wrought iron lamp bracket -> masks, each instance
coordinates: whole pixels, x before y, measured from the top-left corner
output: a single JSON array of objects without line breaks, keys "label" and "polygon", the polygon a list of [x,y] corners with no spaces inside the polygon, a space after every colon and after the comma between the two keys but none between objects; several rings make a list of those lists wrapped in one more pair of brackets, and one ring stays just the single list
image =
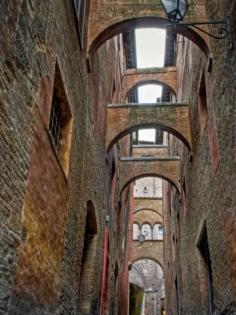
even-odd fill
[{"label": "wrought iron lamp bracket", "polygon": [[[222,39],[228,39],[228,48],[231,49],[233,48],[233,39],[231,27],[230,18],[229,18],[222,20],[218,20],[202,22],[182,22],[176,23],[174,22],[166,25],[167,27],[170,26],[177,26],[177,25],[185,27],[190,27],[194,28],[203,33],[215,39],[221,40]],[[215,33],[211,33],[200,27],[206,25],[213,25],[217,26],[217,32]]]}]

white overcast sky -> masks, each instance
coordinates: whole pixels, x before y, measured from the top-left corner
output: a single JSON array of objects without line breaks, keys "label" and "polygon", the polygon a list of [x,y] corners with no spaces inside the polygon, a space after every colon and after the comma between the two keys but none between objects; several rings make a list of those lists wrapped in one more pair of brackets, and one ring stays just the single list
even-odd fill
[{"label": "white overcast sky", "polygon": [[[135,29],[136,43],[137,68],[144,68],[163,67],[164,65],[165,42],[166,34],[165,30],[161,29],[153,28],[146,28],[142,29]],[[138,88],[138,97],[139,103],[156,103],[157,98],[161,96],[162,91],[162,87],[157,85],[152,84],[148,84]],[[139,130],[139,136],[140,140],[145,140],[154,141],[155,137],[155,130],[151,129],[147,129],[145,130]]]}]

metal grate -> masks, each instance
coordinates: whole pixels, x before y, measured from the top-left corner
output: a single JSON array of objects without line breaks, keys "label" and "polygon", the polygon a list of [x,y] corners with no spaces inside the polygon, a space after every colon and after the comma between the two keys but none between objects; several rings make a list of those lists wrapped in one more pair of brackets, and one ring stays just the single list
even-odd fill
[{"label": "metal grate", "polygon": [[57,152],[59,151],[60,147],[60,136],[61,118],[61,112],[60,105],[59,101],[57,97],[54,97],[53,100],[51,112],[49,129],[49,133],[50,133],[53,144]]}]

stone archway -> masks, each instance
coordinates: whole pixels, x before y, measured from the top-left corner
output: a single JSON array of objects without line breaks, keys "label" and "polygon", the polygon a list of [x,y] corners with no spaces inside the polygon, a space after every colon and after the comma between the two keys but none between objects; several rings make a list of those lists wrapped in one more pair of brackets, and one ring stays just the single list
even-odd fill
[{"label": "stone archway", "polygon": [[109,105],[107,109],[107,137],[106,141],[107,145],[107,151],[109,151],[116,142],[124,136],[139,128],[153,128],[158,127],[172,134],[181,140],[190,151],[191,145],[190,126],[188,105],[180,103],[159,103],[157,104],[131,104]]},{"label": "stone archway", "polygon": [[130,184],[136,180],[141,178],[148,177],[158,177],[167,181],[174,185],[179,192],[180,190],[179,180],[180,178],[180,171],[179,158],[175,158],[165,159],[159,158],[124,158],[121,160],[120,175],[120,196],[125,188]]},{"label": "stone archway", "polygon": [[[156,10],[153,10],[153,5],[148,11],[148,4],[146,3],[141,4],[134,11],[132,4],[124,3],[117,4],[117,10],[112,10],[112,5],[102,3],[100,7],[96,4],[91,4],[91,10],[93,10],[93,14],[90,20],[88,39],[88,56],[92,56],[99,47],[107,40],[119,34],[135,28],[143,28],[147,27],[165,28],[168,23],[165,13],[161,5],[156,4]],[[199,31],[191,29],[190,27],[178,24],[173,28],[173,32],[183,35],[193,42],[204,52],[207,57],[211,53],[207,42],[207,37]],[[202,21],[206,20],[205,16],[205,7],[203,3],[200,11],[198,6],[198,10],[195,10],[195,6],[193,4],[185,18],[185,22],[189,20],[192,22],[197,21]],[[132,8],[127,8],[127,11],[124,9],[128,6],[132,6]],[[151,15],[147,15],[149,11]]]},{"label": "stone archway", "polygon": [[163,68],[140,69],[127,69],[124,76],[124,80],[122,85],[123,89],[124,100],[126,99],[130,92],[134,89],[145,85],[152,84],[164,86],[168,88],[172,94],[176,97],[177,95],[177,78],[176,67],[167,67]]}]

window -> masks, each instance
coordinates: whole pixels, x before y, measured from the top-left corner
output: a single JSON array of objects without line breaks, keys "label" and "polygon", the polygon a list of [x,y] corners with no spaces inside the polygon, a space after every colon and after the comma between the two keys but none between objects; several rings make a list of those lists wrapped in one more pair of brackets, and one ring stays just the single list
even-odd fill
[{"label": "window", "polygon": [[54,148],[56,155],[63,170],[66,176],[68,175],[69,165],[70,152],[72,131],[72,117],[70,109],[63,85],[63,82],[60,71],[58,66],[56,66],[53,96],[50,117],[48,130],[53,148]]},{"label": "window", "polygon": [[199,113],[200,129],[201,136],[202,136],[205,129],[206,122],[207,118],[207,97],[206,90],[205,77],[204,73],[203,73],[200,84],[198,99],[198,109]]},{"label": "window", "polygon": [[134,223],[133,226],[133,240],[139,240],[140,230],[139,225],[136,223]]},{"label": "window", "polygon": [[163,228],[162,224],[158,223],[156,223],[155,225],[154,223],[153,232],[153,240],[163,240]]},{"label": "window", "polygon": [[80,39],[81,46],[83,49],[83,42],[84,24],[85,10],[86,0],[74,0],[74,3],[77,17],[78,23],[78,28]]},{"label": "window", "polygon": [[141,230],[141,236],[142,234],[145,238],[145,240],[152,240],[152,232],[150,224],[146,223],[142,225]]},{"label": "window", "polygon": [[188,214],[188,204],[187,200],[186,185],[185,179],[184,177],[183,184],[183,188],[182,192],[183,196],[183,203],[184,217],[186,218]]},{"label": "window", "polygon": [[180,315],[180,306],[179,301],[180,303],[179,299],[180,301],[179,293],[179,289],[178,280],[176,276],[175,282],[175,286],[176,300],[176,310],[177,310],[176,314],[179,315]]}]

